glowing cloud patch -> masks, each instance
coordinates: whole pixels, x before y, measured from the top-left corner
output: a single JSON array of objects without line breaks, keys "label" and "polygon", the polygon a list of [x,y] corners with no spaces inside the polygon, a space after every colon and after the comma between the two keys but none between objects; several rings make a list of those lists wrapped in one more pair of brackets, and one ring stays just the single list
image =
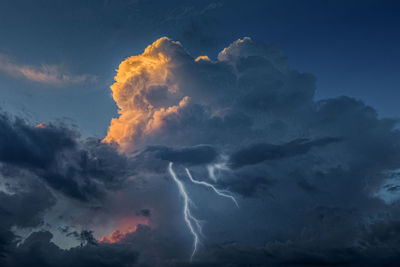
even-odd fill
[{"label": "glowing cloud patch", "polygon": [[[144,53],[140,55],[130,57],[121,62],[117,71],[115,78],[115,82],[111,87],[113,97],[119,109],[119,118],[112,119],[107,135],[104,140],[106,142],[113,142],[118,144],[123,152],[127,152],[131,151],[134,144],[144,136],[160,129],[162,125],[162,118],[169,115],[178,113],[180,109],[188,103],[189,98],[178,93],[178,86],[174,74],[171,70],[179,56],[183,50],[181,43],[172,41],[168,38],[164,37],[159,39],[145,49]],[[171,101],[162,102],[163,98]]]},{"label": "glowing cloud patch", "polygon": [[117,222],[114,228],[115,228],[112,232],[107,235],[102,236],[99,241],[103,243],[113,243],[122,241],[126,236],[128,234],[132,233],[136,231],[139,224],[144,225],[148,225],[149,223],[147,218],[141,217],[124,217]]}]

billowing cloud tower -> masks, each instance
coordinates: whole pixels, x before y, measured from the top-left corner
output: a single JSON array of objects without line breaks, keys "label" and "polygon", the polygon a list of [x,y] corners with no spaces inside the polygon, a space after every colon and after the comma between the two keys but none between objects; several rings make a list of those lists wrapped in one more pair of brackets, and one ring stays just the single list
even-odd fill
[{"label": "billowing cloud tower", "polygon": [[[293,118],[293,114],[303,113],[310,109],[314,92],[314,79],[311,75],[299,73],[288,69],[286,58],[281,50],[273,45],[255,42],[248,38],[239,39],[220,52],[216,61],[212,61],[206,56],[201,56],[195,59],[185,50],[180,43],[164,37],[149,45],[141,55],[133,56],[122,61],[115,77],[115,83],[111,86],[113,98],[118,106],[120,117],[112,120],[105,141],[118,143],[122,151],[129,152],[135,147],[140,149],[144,144],[163,143],[185,145],[195,145],[201,143],[219,142],[228,143],[242,141],[244,137],[262,136],[269,124],[274,123],[277,118]],[[287,117],[289,109],[291,114]]]}]

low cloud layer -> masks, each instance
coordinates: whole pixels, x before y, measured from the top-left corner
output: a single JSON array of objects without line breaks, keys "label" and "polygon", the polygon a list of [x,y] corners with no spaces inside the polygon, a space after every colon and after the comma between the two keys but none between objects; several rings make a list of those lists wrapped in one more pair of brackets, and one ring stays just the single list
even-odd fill
[{"label": "low cloud layer", "polygon": [[[180,43],[164,37],[149,45],[142,54],[130,57],[121,62],[111,91],[119,110],[119,117],[112,120],[107,135],[102,142],[96,139],[81,140],[77,131],[61,125],[48,124],[33,126],[20,119],[14,119],[5,114],[0,117],[0,155],[2,179],[9,182],[4,184],[3,202],[8,205],[0,208],[6,223],[1,223],[0,248],[5,266],[63,266],[199,266],[275,266],[340,265],[353,266],[398,265],[400,234],[399,230],[400,214],[398,199],[394,197],[400,165],[400,133],[395,119],[380,118],[375,110],[357,99],[344,97],[314,101],[315,76],[290,69],[286,56],[278,46],[255,41],[247,37],[234,42],[220,52],[216,60],[203,56],[195,58]],[[178,191],[167,172],[168,162],[173,162],[177,176],[185,184],[194,205],[193,213],[203,224],[201,243],[193,263],[189,263],[192,241],[182,217],[182,203]],[[233,206],[230,200],[219,197],[207,188],[190,183],[184,168],[189,169],[195,179],[209,182],[221,190],[229,190],[237,199],[240,209]],[[83,245],[66,250],[55,245],[55,228],[70,238],[75,237]],[[98,241],[120,227],[127,221],[134,229],[123,232],[114,243]],[[27,221],[18,209],[31,195],[38,198]],[[20,246],[16,245],[15,227],[36,229]],[[59,211],[67,209],[72,215],[59,215]]]}]

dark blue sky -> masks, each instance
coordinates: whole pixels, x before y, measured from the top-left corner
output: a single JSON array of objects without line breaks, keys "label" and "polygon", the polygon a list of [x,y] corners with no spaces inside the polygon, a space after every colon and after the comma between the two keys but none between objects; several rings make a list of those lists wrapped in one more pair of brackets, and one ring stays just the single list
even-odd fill
[{"label": "dark blue sky", "polygon": [[[1,1],[0,6],[0,53],[7,63],[0,73],[0,105],[4,110],[23,115],[36,123],[63,117],[71,118],[86,135],[104,136],[110,120],[116,113],[116,106],[111,98],[109,89],[118,64],[125,58],[142,52],[145,47],[161,36],[167,36],[180,41],[193,56],[206,54],[215,59],[218,52],[236,39],[248,36],[254,39],[275,43],[282,47],[287,55],[292,68],[314,74],[317,78],[317,98],[333,97],[343,95],[353,96],[376,108],[381,116],[400,116],[397,102],[400,97],[399,83],[400,39],[400,19],[398,15],[400,4],[396,1],[311,1]],[[14,73],[16,68],[28,67],[32,69],[55,68],[57,74],[66,73],[72,78],[61,84],[39,82]]]}]

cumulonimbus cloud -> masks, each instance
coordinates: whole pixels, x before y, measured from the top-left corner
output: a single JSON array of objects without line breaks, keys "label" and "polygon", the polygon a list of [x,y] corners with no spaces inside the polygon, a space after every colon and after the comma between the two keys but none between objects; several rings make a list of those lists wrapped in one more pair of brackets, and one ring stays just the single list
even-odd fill
[{"label": "cumulonimbus cloud", "polygon": [[[175,137],[179,136],[191,144],[189,132],[195,129],[199,130],[191,136],[198,142],[200,132],[212,129],[220,140],[223,135],[229,135],[231,142],[234,135],[242,137],[240,130],[250,129],[254,123],[262,130],[266,121],[261,114],[267,111],[275,110],[279,113],[287,112],[285,106],[290,105],[294,108],[306,108],[312,101],[314,90],[314,79],[311,75],[299,73],[288,69],[286,57],[278,47],[253,41],[249,38],[239,39],[220,52],[216,61],[212,61],[206,56],[192,57],[179,42],[163,37],[148,46],[142,54],[130,57],[121,62],[115,77],[115,82],[111,87],[113,97],[119,109],[119,117],[112,120],[105,141],[118,143],[122,151],[129,151],[151,141],[158,142],[164,138],[169,138],[174,124],[180,124],[175,130]],[[210,138],[203,138],[208,142]],[[164,137],[160,136],[162,131]],[[260,75],[264,75],[262,80]]]},{"label": "cumulonimbus cloud", "polygon": [[[4,247],[11,251],[10,262],[15,263],[24,255],[30,260],[30,247],[42,240],[43,251],[56,251],[60,261],[75,265],[65,259],[81,261],[81,253],[90,253],[98,266],[107,261],[110,265],[130,266],[136,262],[154,266],[176,265],[177,260],[186,260],[191,242],[183,224],[180,201],[174,185],[165,173],[169,161],[174,161],[176,175],[183,178],[185,167],[189,167],[193,176],[234,193],[242,209],[231,209],[231,203],[216,202],[215,196],[194,186],[187,185],[197,206],[196,211],[209,221],[204,226],[204,245],[198,255],[199,266],[226,265],[312,264],[317,265],[331,264],[363,266],[372,259],[387,262],[398,260],[400,210],[397,198],[381,198],[386,192],[397,193],[400,164],[400,132],[396,127],[397,120],[379,117],[374,109],[353,98],[341,97],[316,101],[313,96],[316,89],[314,76],[291,69],[283,52],[279,47],[245,38],[234,41],[219,53],[215,60],[206,56],[192,57],[180,43],[167,38],[162,38],[147,47],[143,53],[128,58],[121,62],[111,89],[113,97],[119,109],[119,117],[112,120],[103,142],[96,140],[81,142],[74,132],[49,124],[33,126],[0,116],[0,151],[1,171],[14,178],[18,175],[10,171],[14,167],[39,177],[38,182],[48,185],[41,198],[29,225],[37,225],[41,213],[54,202],[47,188],[81,202],[69,205],[93,231],[105,232],[99,222],[114,222],[129,215],[146,217],[147,226],[138,226],[136,232],[128,233],[115,243],[96,243],[92,235],[89,244],[70,250],[54,249],[50,233],[33,234],[23,246],[13,246],[14,235],[6,239],[10,225],[21,225],[22,212],[16,210],[17,218],[0,205],[0,212],[6,210],[8,223],[0,231],[0,240],[10,240]],[[20,200],[5,193],[0,195],[11,208],[13,202],[25,203],[29,195]],[[53,256],[43,252],[38,259],[45,263],[53,260]],[[61,222],[79,226],[79,221],[65,219]],[[96,198],[98,192],[110,192],[105,198]],[[24,264],[8,264],[8,266],[28,266]],[[70,257],[71,253],[80,257]]]}]

